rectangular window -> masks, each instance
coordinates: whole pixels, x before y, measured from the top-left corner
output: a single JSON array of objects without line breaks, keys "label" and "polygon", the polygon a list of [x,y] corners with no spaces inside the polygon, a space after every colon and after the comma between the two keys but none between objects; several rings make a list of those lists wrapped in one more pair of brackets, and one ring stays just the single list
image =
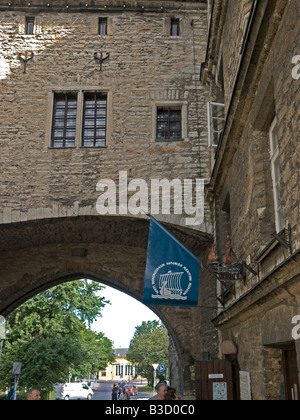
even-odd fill
[{"label": "rectangular window", "polygon": [[77,94],[71,93],[59,93],[54,95],[53,113],[52,126],[52,135],[51,140],[52,147],[62,148],[69,147],[75,147],[76,128],[77,106]]},{"label": "rectangular window", "polygon": [[106,132],[107,110],[107,96],[101,93],[84,93],[83,120],[82,146],[87,147],[106,147]]},{"label": "rectangular window", "polygon": [[120,375],[120,366],[118,363],[115,367],[116,371],[115,370],[116,374],[115,372],[116,376],[118,376]]},{"label": "rectangular window", "polygon": [[157,130],[156,141],[178,141],[182,140],[182,114],[181,109],[163,108],[157,108]]},{"label": "rectangular window", "polygon": [[218,147],[219,139],[222,133],[224,126],[225,120],[224,111],[225,105],[221,103],[209,102],[207,103],[208,123],[208,130],[209,146]]},{"label": "rectangular window", "polygon": [[280,165],[279,145],[278,128],[277,121],[276,117],[271,126],[269,134],[270,136],[270,149],[271,169],[272,173],[273,193],[274,199],[275,219],[276,231],[279,232],[284,228],[282,217],[282,211],[280,193],[280,180],[281,176]]},{"label": "rectangular window", "polygon": [[31,17],[26,17],[25,28],[25,34],[28,35],[34,35],[34,28],[35,18]]},{"label": "rectangular window", "polygon": [[180,34],[180,23],[179,19],[171,19],[171,36],[179,36]]},{"label": "rectangular window", "polygon": [[107,18],[99,18],[99,27],[98,31],[99,35],[107,35]]}]

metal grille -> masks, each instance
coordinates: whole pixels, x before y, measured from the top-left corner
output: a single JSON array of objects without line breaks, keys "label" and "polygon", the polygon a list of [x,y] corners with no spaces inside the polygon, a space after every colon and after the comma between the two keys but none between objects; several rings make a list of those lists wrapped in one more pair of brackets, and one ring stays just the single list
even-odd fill
[{"label": "metal grille", "polygon": [[77,94],[69,93],[59,94],[55,94],[54,101],[53,117],[52,126],[52,147],[62,148],[67,147],[75,147],[76,127],[77,105]]},{"label": "metal grille", "polygon": [[182,140],[181,108],[176,110],[168,108],[157,108],[157,141],[175,141]]},{"label": "metal grille", "polygon": [[84,96],[84,103],[83,126],[83,140],[82,145],[85,147],[106,147],[106,130],[107,108],[107,96],[99,93],[85,93]]}]

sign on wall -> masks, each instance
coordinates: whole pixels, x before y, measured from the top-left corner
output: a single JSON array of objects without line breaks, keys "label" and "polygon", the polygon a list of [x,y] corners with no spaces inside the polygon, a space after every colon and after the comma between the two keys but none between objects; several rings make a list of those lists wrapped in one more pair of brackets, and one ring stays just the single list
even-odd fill
[{"label": "sign on wall", "polygon": [[239,372],[240,384],[240,399],[243,400],[251,400],[251,385],[250,374],[249,372],[241,371]]},{"label": "sign on wall", "polygon": [[213,385],[213,400],[222,401],[227,400],[227,383],[225,382],[215,382],[211,385]]}]

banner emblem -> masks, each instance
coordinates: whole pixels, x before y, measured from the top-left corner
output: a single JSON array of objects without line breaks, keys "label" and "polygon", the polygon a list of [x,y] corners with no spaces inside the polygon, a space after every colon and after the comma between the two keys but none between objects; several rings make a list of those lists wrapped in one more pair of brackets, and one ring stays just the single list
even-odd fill
[{"label": "banner emblem", "polygon": [[184,266],[180,263],[167,262],[166,264],[161,264],[154,272],[152,278],[152,286],[156,294],[152,294],[152,298],[178,300],[187,300],[187,294],[191,287],[192,281],[192,277],[190,272],[187,267]]}]

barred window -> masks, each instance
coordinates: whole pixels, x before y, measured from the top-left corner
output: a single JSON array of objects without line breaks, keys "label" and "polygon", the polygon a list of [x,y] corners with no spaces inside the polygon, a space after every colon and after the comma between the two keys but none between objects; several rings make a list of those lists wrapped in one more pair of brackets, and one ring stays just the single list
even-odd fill
[{"label": "barred window", "polygon": [[106,147],[106,131],[107,109],[107,96],[101,93],[84,93],[83,125],[82,146],[87,147]]},{"label": "barred window", "polygon": [[54,95],[53,115],[52,124],[52,147],[62,148],[67,147],[75,147],[76,127],[77,105],[77,94],[71,93],[58,93]]},{"label": "barred window", "polygon": [[182,140],[182,118],[181,113],[182,115],[181,109],[163,108],[157,108],[157,132],[156,141],[177,141]]}]

